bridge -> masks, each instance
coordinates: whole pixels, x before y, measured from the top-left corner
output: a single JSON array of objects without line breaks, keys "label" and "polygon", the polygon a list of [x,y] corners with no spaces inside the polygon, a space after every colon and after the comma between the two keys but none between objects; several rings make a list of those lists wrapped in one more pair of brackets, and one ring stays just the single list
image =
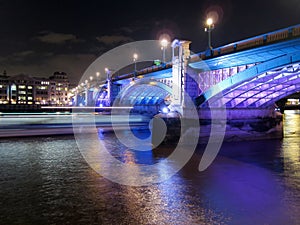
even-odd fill
[{"label": "bridge", "polygon": [[[281,120],[282,116],[276,112],[276,101],[300,91],[300,24],[264,34],[216,48],[194,54],[190,53],[190,41],[182,40],[173,40],[172,45],[172,61],[158,66],[152,66],[130,73],[119,75],[108,72],[107,81],[100,83],[96,83],[97,89],[94,85],[83,87],[75,92],[75,105],[92,106],[117,106],[133,106],[136,113],[156,115],[161,112],[175,111],[181,113],[183,108],[188,107],[185,92],[192,99],[198,111],[200,123],[206,124],[211,118],[211,110],[225,106],[228,130],[234,133],[238,132],[243,133],[244,137],[255,132],[261,136],[262,132],[269,137],[282,136]],[[163,110],[168,106],[168,111]]]}]

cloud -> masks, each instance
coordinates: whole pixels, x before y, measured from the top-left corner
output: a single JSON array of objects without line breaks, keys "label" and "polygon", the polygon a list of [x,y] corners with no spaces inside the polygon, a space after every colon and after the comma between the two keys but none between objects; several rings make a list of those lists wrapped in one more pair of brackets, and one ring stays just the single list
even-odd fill
[{"label": "cloud", "polygon": [[97,41],[102,43],[106,45],[111,45],[123,43],[134,41],[131,37],[126,36],[122,35],[103,35],[105,36],[96,37]]},{"label": "cloud", "polygon": [[57,33],[53,32],[42,32],[43,34],[39,36],[36,37],[36,39],[40,41],[45,43],[56,44],[63,44],[67,42],[77,42],[78,40],[76,36],[72,34]]},{"label": "cloud", "polygon": [[31,55],[35,53],[33,50],[26,50],[28,51],[24,51],[13,53],[13,56],[20,57],[25,57]]}]

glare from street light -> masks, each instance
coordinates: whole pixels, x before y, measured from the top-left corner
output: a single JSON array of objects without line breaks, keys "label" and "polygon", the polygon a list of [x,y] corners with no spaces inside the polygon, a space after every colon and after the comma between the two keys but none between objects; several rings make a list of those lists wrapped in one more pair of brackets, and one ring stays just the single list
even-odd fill
[{"label": "glare from street light", "polygon": [[165,63],[165,52],[166,48],[168,45],[168,40],[164,38],[164,40],[163,38],[160,42],[161,46],[161,50],[163,51],[163,57],[162,62]]},{"label": "glare from street light", "polygon": [[99,77],[100,76],[100,72],[96,72],[96,77]]},{"label": "glare from street light", "polygon": [[161,46],[165,48],[165,46],[166,48],[168,44],[168,40],[166,39],[162,39],[161,42]]},{"label": "glare from street light", "polygon": [[90,76],[90,80],[92,81],[93,80],[93,76]]},{"label": "glare from street light", "polygon": [[212,18],[208,18],[206,22],[207,25],[210,26],[213,24],[213,19]]}]

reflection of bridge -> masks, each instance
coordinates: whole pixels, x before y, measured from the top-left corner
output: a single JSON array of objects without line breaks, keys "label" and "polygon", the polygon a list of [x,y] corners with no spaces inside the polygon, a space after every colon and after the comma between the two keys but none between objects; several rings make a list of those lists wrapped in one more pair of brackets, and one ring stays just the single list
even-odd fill
[{"label": "reflection of bridge", "polygon": [[87,89],[83,92],[77,94],[77,105],[101,105],[105,106],[114,102],[119,105],[134,105],[136,111],[156,114],[166,103],[172,103],[170,108],[180,111],[185,106],[184,91],[188,93],[198,107],[200,119],[209,119],[207,112],[210,108],[217,108],[221,105],[226,105],[228,120],[241,119],[274,118],[274,106],[275,102],[287,96],[300,91],[300,25],[265,34],[200,53],[190,56],[189,41],[174,41],[172,45],[173,49],[172,63],[146,68],[135,73],[113,76],[98,89]]}]

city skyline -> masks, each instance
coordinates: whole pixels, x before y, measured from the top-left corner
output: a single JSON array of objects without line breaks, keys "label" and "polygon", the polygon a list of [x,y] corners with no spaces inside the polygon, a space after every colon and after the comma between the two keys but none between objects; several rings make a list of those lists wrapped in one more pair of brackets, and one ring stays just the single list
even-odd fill
[{"label": "city skyline", "polygon": [[159,2],[153,1],[145,4],[135,1],[118,3],[93,1],[85,3],[78,1],[46,1],[41,3],[33,1],[0,1],[0,11],[4,19],[1,21],[2,33],[0,40],[1,46],[0,65],[0,72],[6,70],[9,76],[22,73],[42,77],[51,75],[55,71],[63,71],[67,73],[72,84],[76,84],[87,68],[97,57],[115,47],[128,42],[141,40],[158,39],[161,34],[167,33],[171,39],[177,38],[191,40],[191,49],[195,52],[203,51],[207,46],[207,35],[204,31],[204,23],[207,16],[215,11],[217,16],[216,26],[212,33],[212,45],[215,47],[300,23],[297,14],[300,8],[296,1],[284,2],[277,0],[270,5],[267,1],[253,1],[244,7],[244,2],[227,0],[225,1],[205,1],[199,2],[187,1],[182,4],[176,4],[168,2]]}]

